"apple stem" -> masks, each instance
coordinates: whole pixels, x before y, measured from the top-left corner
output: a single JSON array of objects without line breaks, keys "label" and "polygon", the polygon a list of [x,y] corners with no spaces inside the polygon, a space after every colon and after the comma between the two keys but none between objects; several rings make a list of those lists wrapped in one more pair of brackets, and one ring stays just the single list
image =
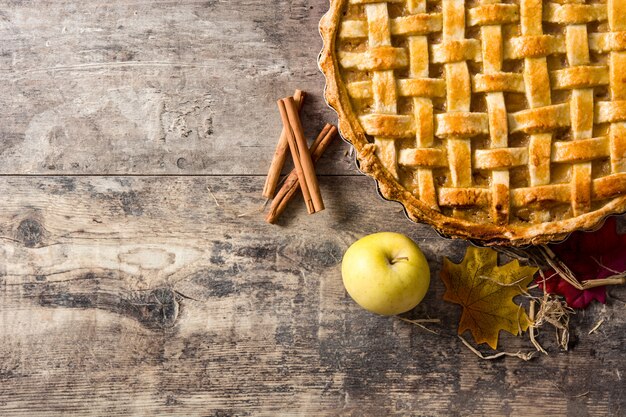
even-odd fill
[{"label": "apple stem", "polygon": [[392,265],[400,261],[407,261],[410,259],[407,257],[400,257],[392,259],[391,258],[390,264]]}]

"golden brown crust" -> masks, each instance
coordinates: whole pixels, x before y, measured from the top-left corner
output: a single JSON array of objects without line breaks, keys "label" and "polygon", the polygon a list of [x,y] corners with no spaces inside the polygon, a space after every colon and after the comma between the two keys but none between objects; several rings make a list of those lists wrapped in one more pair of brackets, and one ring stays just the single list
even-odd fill
[{"label": "golden brown crust", "polygon": [[[493,189],[472,187],[460,180],[451,187],[436,188],[432,169],[459,154],[459,171],[472,170],[464,165],[466,137],[495,130],[501,120],[489,119],[481,113],[470,117],[471,123],[460,122],[448,113],[434,114],[434,135],[454,135],[446,151],[399,150],[393,164],[416,165],[417,175],[423,175],[418,192],[420,199],[399,182],[397,171],[381,160],[381,147],[389,146],[390,137],[399,135],[391,126],[407,125],[405,136],[426,131],[421,140],[428,143],[428,126],[418,125],[394,111],[387,111],[359,118],[353,110],[348,89],[361,91],[351,95],[378,94],[367,83],[346,85],[341,78],[336,43],[339,30],[354,30],[367,37],[367,30],[362,27],[341,28],[342,11],[348,0],[331,0],[329,10],[320,21],[320,31],[325,44],[319,59],[319,65],[326,78],[325,98],[338,115],[340,132],[355,148],[360,169],[375,179],[384,198],[402,203],[410,220],[428,223],[445,236],[469,239],[490,245],[515,245],[538,244],[562,239],[574,230],[594,229],[607,215],[626,212],[626,176],[625,169],[626,129],[621,122],[626,121],[626,87],[615,86],[612,101],[596,105],[585,119],[577,119],[570,103],[550,104],[550,91],[543,91],[551,80],[561,88],[574,91],[608,83],[618,75],[617,64],[626,63],[626,37],[621,35],[626,29],[626,18],[608,16],[613,33],[589,35],[589,50],[613,51],[608,68],[584,70],[585,56],[575,70],[548,73],[544,57],[558,51],[566,53],[566,37],[543,34],[535,27],[542,19],[576,24],[606,18],[606,5],[549,4],[538,17],[527,11],[523,20],[529,29],[518,38],[503,42],[502,56],[525,59],[525,76],[505,74],[498,68],[473,77],[471,81],[476,90],[496,95],[492,109],[498,109],[498,93],[523,89],[524,80],[530,84],[525,88],[529,102],[529,109],[507,115],[509,131],[518,131],[530,135],[528,147],[521,150],[503,146],[475,154],[473,164],[481,164],[487,168],[510,167],[528,163],[531,178],[529,186],[510,189],[502,178],[496,178]],[[570,202],[581,211],[576,216],[547,222],[522,224],[508,223],[508,207],[502,210],[502,202],[510,200],[510,207],[525,207],[541,201]],[[480,43],[448,39],[435,53],[451,75],[462,81],[458,100],[463,101],[461,88],[469,88],[470,80],[456,62],[481,55],[481,59],[492,59],[481,53]],[[585,133],[580,138],[590,144],[552,142],[552,131],[575,123],[581,133],[587,127],[592,114],[595,122],[612,123],[607,137],[593,138]],[[498,24],[520,18],[517,9],[508,5],[488,5],[469,13],[468,25]],[[491,205],[494,219],[479,223],[445,214],[440,211],[445,204]],[[395,19],[391,33],[423,34],[441,27],[441,15],[419,15],[412,24],[406,19]],[[394,57],[366,64],[368,68],[383,72],[409,65],[411,57],[382,41],[385,55]],[[549,184],[550,160],[554,162],[572,162],[574,167],[573,182],[562,184]],[[398,95],[407,90],[419,90],[424,97],[441,97],[441,86],[429,80],[411,86],[412,81],[394,81]],[[612,169],[611,174],[591,179],[587,161],[598,155],[608,156]],[[420,111],[433,114],[429,98],[417,103]],[[364,127],[375,131],[376,142],[368,140]],[[583,93],[575,105],[586,106],[588,99]],[[590,203],[601,198],[604,204],[591,210]],[[528,8],[542,0],[527,0]],[[619,0],[609,0],[609,4],[619,4]],[[581,33],[571,33],[572,40]]]}]

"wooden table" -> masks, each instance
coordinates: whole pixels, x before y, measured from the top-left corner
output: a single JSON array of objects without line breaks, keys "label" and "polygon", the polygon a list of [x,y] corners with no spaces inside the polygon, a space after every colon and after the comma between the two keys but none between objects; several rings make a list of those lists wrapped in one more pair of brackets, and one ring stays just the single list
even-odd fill
[{"label": "wooden table", "polygon": [[[526,363],[514,358],[483,362],[462,345],[456,334],[460,308],[442,300],[443,286],[437,275],[444,255],[459,261],[467,243],[440,238],[427,226],[409,223],[398,204],[380,200],[373,181],[357,172],[347,144],[337,141],[323,158],[318,170],[327,211],[308,217],[300,200],[293,201],[277,227],[263,223],[260,193],[280,127],[275,100],[299,87],[310,93],[303,116],[309,137],[335,117],[322,100],[324,81],[315,64],[321,45],[316,25],[327,7],[327,1],[65,0],[9,1],[0,1],[0,174],[0,416],[230,416],[325,415],[348,416],[522,415],[617,416],[626,414],[624,343],[625,288],[611,288],[607,306],[596,304],[572,318],[572,350],[560,353],[548,328],[539,337],[550,353]],[[441,319],[434,335],[395,318],[377,317],[358,308],[343,290],[339,265],[344,250],[359,237],[381,230],[405,232],[422,246],[432,268],[433,284],[425,300],[409,317]],[[502,346],[509,351],[532,351],[527,339],[502,336]],[[593,334],[587,334],[601,319],[605,321]]]}]

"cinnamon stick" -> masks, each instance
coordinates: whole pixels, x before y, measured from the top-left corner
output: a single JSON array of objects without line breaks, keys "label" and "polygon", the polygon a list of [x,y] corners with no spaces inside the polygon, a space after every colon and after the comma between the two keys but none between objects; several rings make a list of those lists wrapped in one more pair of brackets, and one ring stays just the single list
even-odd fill
[{"label": "cinnamon stick", "polygon": [[[282,100],[287,112],[288,119],[296,140],[295,143],[297,146],[297,151],[301,166],[303,175],[307,185],[311,200],[311,204],[313,211],[309,210],[309,214],[324,210],[324,206],[314,167],[306,140],[304,136],[303,130],[295,102],[291,96]],[[291,147],[294,143],[290,143]],[[309,206],[308,201],[306,206]]]},{"label": "cinnamon stick", "polygon": [[[280,135],[264,186],[262,196],[268,199],[273,198],[280,178],[280,174],[284,165],[286,158],[289,145],[287,138],[287,134],[284,128],[283,128]],[[300,90],[296,90],[293,96],[295,102],[299,112],[302,108],[305,96],[304,92]]]},{"label": "cinnamon stick", "polygon": [[286,132],[290,150],[297,176],[307,208],[308,213],[311,214],[315,212],[309,189],[309,187],[304,174],[297,142],[294,131],[289,119],[284,101],[281,98],[277,103],[284,128]]},{"label": "cinnamon stick", "polygon": [[[283,213],[289,202],[299,188],[299,184],[296,170],[294,169],[289,174],[272,202],[268,213],[265,220],[269,223],[275,223],[279,216]],[[312,160],[315,164],[319,160],[327,148],[332,142],[337,133],[337,128],[331,124],[326,124],[311,146],[310,151]]]}]

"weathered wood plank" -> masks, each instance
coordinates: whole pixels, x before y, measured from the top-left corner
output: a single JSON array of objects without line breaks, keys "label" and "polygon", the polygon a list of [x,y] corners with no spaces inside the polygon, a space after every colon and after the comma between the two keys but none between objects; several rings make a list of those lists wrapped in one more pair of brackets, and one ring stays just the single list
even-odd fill
[{"label": "weathered wood plank", "polygon": [[[327,211],[308,217],[301,203],[295,201],[277,227],[264,224],[260,214],[249,214],[261,204],[262,177],[117,177],[43,178],[7,177],[0,182],[0,211],[0,414],[13,416],[98,415],[123,416],[329,415],[346,416],[379,415],[620,415],[626,407],[622,393],[624,330],[624,288],[614,288],[608,306],[596,306],[573,318],[575,345],[569,353],[556,353],[525,363],[512,359],[484,363],[464,348],[454,333],[460,310],[442,300],[443,286],[436,275],[443,255],[460,255],[466,243],[439,238],[427,227],[409,223],[396,205],[376,198],[372,181],[363,177],[326,177],[321,180]],[[437,336],[395,319],[374,316],[359,309],[342,290],[339,265],[343,251],[359,236],[381,230],[406,232],[422,246],[434,272],[431,291],[412,316],[441,318]],[[510,350],[530,350],[528,341],[504,336],[504,345]],[[603,317],[606,321],[595,334],[586,334]],[[546,346],[552,346],[548,330],[539,336]]]},{"label": "weathered wood plank", "polygon": [[[454,336],[459,309],[442,301],[443,286],[436,277],[443,255],[459,258],[466,244],[440,239],[428,227],[409,224],[397,205],[377,199],[369,178],[325,177],[322,182],[327,211],[307,217],[301,203],[294,202],[278,226],[268,226],[255,211],[260,205],[261,177],[17,177],[2,177],[0,184],[0,375],[0,414],[9,416],[122,415],[222,416],[239,415],[570,415],[621,415],[626,406],[623,396],[624,288],[613,288],[608,307],[597,306],[573,318],[575,346],[569,353],[556,353],[525,364],[512,359],[486,363],[469,353]],[[316,24],[328,5],[326,1],[108,1],[0,1],[0,84],[0,174],[258,175],[266,171],[280,127],[274,100],[298,87],[311,92],[304,115],[309,136],[335,117],[320,98],[324,80],[314,63],[321,46]],[[420,243],[432,265],[432,290],[413,316],[441,318],[437,336],[397,320],[370,315],[353,304],[341,286],[339,263],[344,250],[357,237],[380,230],[404,231]],[[324,174],[353,174],[355,170],[344,143],[336,143],[323,158],[319,171]],[[503,337],[507,350],[530,349],[527,340]],[[606,320],[595,334],[586,334],[601,318]],[[547,347],[551,336],[547,330],[539,336]]]},{"label": "weathered wood plank", "polygon": [[[303,118],[309,137],[313,137],[325,123],[336,121],[336,116],[321,99],[324,81],[315,61],[322,45],[316,25],[327,7],[326,1],[198,1],[194,0],[160,1],[112,0],[103,4],[100,0],[72,1],[41,0],[34,2],[0,1],[0,38],[2,42],[0,57],[0,173],[19,174],[263,174],[267,169],[281,128],[275,100],[292,93],[297,86],[309,92]],[[352,160],[345,160],[347,144],[334,145],[321,163],[320,173],[354,173]]]}]

